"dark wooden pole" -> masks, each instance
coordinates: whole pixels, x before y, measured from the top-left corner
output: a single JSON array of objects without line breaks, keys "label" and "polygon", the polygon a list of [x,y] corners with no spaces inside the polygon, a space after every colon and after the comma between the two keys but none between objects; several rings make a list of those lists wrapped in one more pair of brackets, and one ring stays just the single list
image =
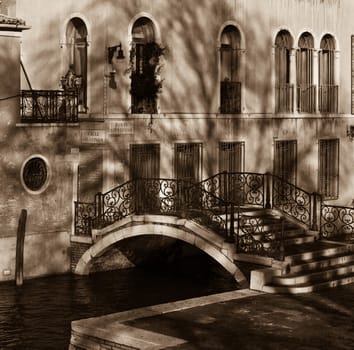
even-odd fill
[{"label": "dark wooden pole", "polygon": [[24,242],[26,226],[27,212],[27,210],[23,209],[22,209],[19,220],[18,228],[17,232],[16,253],[16,269],[15,273],[16,277],[16,285],[20,287],[23,283],[23,274]]}]

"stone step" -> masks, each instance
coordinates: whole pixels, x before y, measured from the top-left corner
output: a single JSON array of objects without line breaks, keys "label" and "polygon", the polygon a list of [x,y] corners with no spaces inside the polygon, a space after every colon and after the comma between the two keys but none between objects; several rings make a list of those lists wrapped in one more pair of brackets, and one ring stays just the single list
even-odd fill
[{"label": "stone step", "polygon": [[[284,246],[288,246],[289,245],[306,243],[313,242],[315,238],[313,236],[309,235],[302,234],[300,237],[300,235],[298,236],[286,238],[284,240]],[[275,241],[268,241],[261,239],[264,237],[261,235],[254,235],[253,237],[257,240],[262,242],[264,247],[266,248],[270,247],[270,245]]]},{"label": "stone step", "polygon": [[336,256],[337,255],[349,253],[351,250],[345,245],[336,245],[334,244],[327,247],[321,248],[321,244],[317,250],[315,250],[316,247],[314,243],[307,244],[308,248],[306,251],[306,244],[302,245],[303,251],[299,253],[295,254],[290,254],[285,257],[286,262],[292,265],[296,265],[307,262],[313,261],[317,259]]},{"label": "stone step", "polygon": [[324,282],[326,281],[333,280],[341,276],[350,275],[348,274],[354,273],[354,260],[345,264],[340,264],[333,266],[329,266],[316,270],[308,271],[304,274],[296,273],[298,274],[291,273],[284,276],[277,276],[273,277],[272,282],[273,285],[282,286],[299,286],[303,284],[310,283]]},{"label": "stone step", "polygon": [[323,269],[328,267],[332,267],[338,265],[354,262],[354,254],[338,254],[331,257],[324,257],[310,260],[304,263],[289,266],[290,268],[289,275],[314,270]]},{"label": "stone step", "polygon": [[352,272],[339,277],[332,280],[322,281],[315,283],[310,282],[296,285],[289,286],[285,286],[273,285],[272,284],[263,286],[262,291],[268,293],[276,293],[291,294],[308,293],[313,292],[324,289],[337,287],[338,286],[347,284],[354,283],[354,273]]},{"label": "stone step", "polygon": [[[286,240],[290,240],[294,238],[307,236],[310,237],[315,237],[313,235],[309,235],[305,233],[302,229],[291,229],[289,230],[284,230],[284,239]],[[270,232],[272,231],[269,231],[265,232],[257,233],[253,234],[253,237],[258,240],[267,240],[268,236],[273,234]],[[312,242],[312,240],[309,240],[309,242]]]}]

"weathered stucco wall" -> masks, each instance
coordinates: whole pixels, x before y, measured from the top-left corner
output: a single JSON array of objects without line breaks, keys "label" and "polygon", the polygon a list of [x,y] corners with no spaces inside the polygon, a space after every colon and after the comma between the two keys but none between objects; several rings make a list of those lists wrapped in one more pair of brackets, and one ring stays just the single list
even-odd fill
[{"label": "weathered stucco wall", "polygon": [[[25,238],[24,251],[23,275],[25,279],[52,274],[60,274],[70,272],[70,235],[66,232],[50,232],[42,234],[27,234]],[[16,236],[0,237],[0,281],[15,280]]]}]

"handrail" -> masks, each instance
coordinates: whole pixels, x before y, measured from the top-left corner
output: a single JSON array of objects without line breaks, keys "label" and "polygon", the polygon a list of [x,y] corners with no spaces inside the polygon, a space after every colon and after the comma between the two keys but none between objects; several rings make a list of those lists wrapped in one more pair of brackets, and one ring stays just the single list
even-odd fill
[{"label": "handrail", "polygon": [[[193,183],[179,179],[157,178],[142,178],[128,181],[104,193],[97,193],[93,203],[75,202],[75,235],[90,235],[92,228],[102,228],[133,214],[144,214],[177,215],[201,221],[212,227],[230,241],[237,237],[234,227],[240,216],[235,217],[235,208],[239,209],[243,206],[256,206],[264,208],[276,208],[284,214],[293,218],[309,228],[316,223],[316,194],[311,194],[275,175],[269,174],[233,172],[223,172],[212,176],[198,183]],[[271,204],[269,196],[271,192]]]},{"label": "handrail", "polygon": [[321,237],[326,239],[344,237],[354,238],[354,207],[329,205],[322,202],[321,206],[320,225],[320,233]]},{"label": "handrail", "polygon": [[312,210],[312,194],[311,194],[291,183],[286,181],[280,177],[276,175],[272,175],[273,180],[272,193],[272,203],[273,207],[277,209],[290,216],[296,220],[310,228],[312,224],[312,219],[313,215]]},{"label": "handrail", "polygon": [[200,182],[201,187],[209,192],[218,194],[220,198],[235,205],[254,205],[264,207],[265,205],[265,174],[250,172],[221,172]]}]

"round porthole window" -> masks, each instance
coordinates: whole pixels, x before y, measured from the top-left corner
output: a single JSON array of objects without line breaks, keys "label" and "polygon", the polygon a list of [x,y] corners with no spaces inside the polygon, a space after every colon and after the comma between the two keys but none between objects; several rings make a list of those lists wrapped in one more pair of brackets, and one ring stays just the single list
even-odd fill
[{"label": "round porthole window", "polygon": [[49,181],[49,169],[47,161],[43,157],[35,155],[31,157],[25,161],[22,167],[21,172],[21,180],[26,190],[31,193],[38,194],[42,192],[47,188]]}]

